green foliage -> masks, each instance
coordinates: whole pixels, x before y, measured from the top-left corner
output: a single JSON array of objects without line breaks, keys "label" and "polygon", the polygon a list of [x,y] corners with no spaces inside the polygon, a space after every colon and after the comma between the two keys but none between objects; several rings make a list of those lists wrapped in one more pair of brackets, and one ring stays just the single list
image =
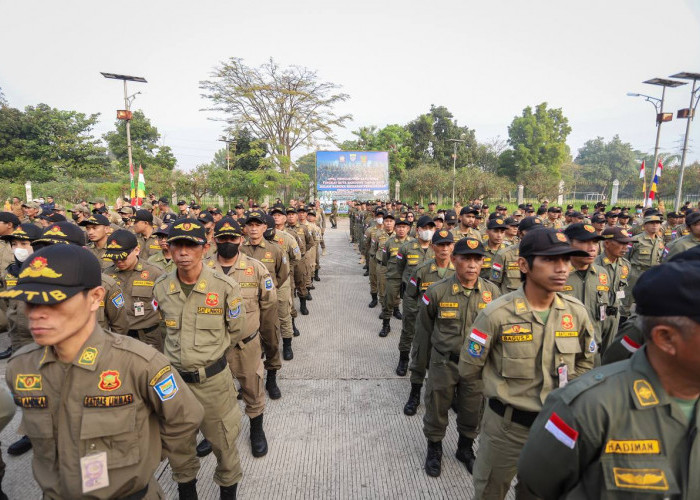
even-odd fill
[{"label": "green foliage", "polygon": [[509,192],[515,188],[514,184],[508,179],[491,172],[486,172],[475,166],[468,166],[457,170],[455,186],[455,192],[457,200],[486,199],[505,199],[509,197]]},{"label": "green foliage", "polygon": [[[141,110],[135,110],[130,121],[130,135],[132,146],[132,160],[136,168],[140,165],[144,167],[155,165],[172,170],[176,165],[176,160],[169,146],[159,146],[158,142],[161,137],[157,129],[144,114]],[[126,128],[126,120],[115,120],[115,130],[104,134],[104,139],[108,145],[109,151],[113,159],[112,166],[116,170],[128,168],[128,158]]]},{"label": "green foliage", "polygon": [[560,166],[570,159],[569,148],[566,143],[566,139],[571,131],[568,121],[561,109],[547,109],[547,102],[537,105],[534,112],[529,106],[524,109],[521,116],[515,117],[508,129],[509,135],[509,144],[512,149],[506,151],[501,155],[499,173],[507,176],[516,181],[521,180],[534,166],[539,166],[537,170],[546,172],[553,177],[561,177]]},{"label": "green foliage", "polygon": [[626,186],[638,184],[638,175],[641,153],[633,149],[631,145],[620,140],[619,136],[615,135],[607,144],[602,136],[586,142],[579,152],[575,162],[582,167],[581,176],[585,179],[590,190],[608,194],[612,187],[612,182],[617,178],[620,182],[620,188],[623,192]]},{"label": "green foliage", "polygon": [[451,191],[451,186],[452,176],[438,166],[434,163],[426,163],[417,166],[407,171],[402,182],[402,189],[405,194],[411,195],[416,199],[422,199],[431,197],[434,193]]}]

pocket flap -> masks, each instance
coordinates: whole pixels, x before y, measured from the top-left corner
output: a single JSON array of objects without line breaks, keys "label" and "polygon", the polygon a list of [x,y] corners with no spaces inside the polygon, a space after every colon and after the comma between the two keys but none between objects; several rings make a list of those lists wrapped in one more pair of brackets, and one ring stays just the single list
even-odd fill
[{"label": "pocket flap", "polygon": [[224,327],[223,312],[219,315],[198,314],[196,317],[195,324],[197,329],[210,329],[208,330],[220,329]]},{"label": "pocket flap", "polygon": [[83,412],[80,435],[81,440],[91,439],[109,436],[114,436],[126,433],[133,433],[135,429],[136,411],[136,406],[129,406],[131,407],[104,409],[96,409]]},{"label": "pocket flap", "polygon": [[565,354],[571,354],[578,353],[582,352],[578,337],[556,337],[555,342],[558,352]]}]

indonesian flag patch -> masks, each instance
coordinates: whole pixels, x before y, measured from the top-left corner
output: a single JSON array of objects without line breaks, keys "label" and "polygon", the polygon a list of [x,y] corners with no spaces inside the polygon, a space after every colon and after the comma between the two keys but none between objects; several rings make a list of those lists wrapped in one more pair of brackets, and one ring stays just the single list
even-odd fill
[{"label": "indonesian flag patch", "polygon": [[415,278],[412,278],[411,277],[410,282],[413,286],[417,286],[417,282]]},{"label": "indonesian flag patch", "polygon": [[154,311],[157,311],[158,309],[158,303],[154,297],[151,304]]},{"label": "indonesian flag patch", "polygon": [[488,337],[487,334],[483,333],[475,328],[473,329],[472,329],[469,337],[470,339],[483,345],[485,345]]},{"label": "indonesian flag patch", "polygon": [[545,429],[549,432],[559,441],[569,448],[574,449],[579,433],[563,421],[557,414],[553,412],[546,424]]},{"label": "indonesian flag patch", "polygon": [[621,345],[631,353],[633,353],[637,351],[641,346],[641,345],[632,340],[629,336],[625,335],[621,341]]},{"label": "indonesian flag patch", "polygon": [[503,268],[503,267],[500,263],[496,263],[494,262],[492,266],[493,269],[499,272],[501,272]]},{"label": "indonesian flag patch", "polygon": [[422,300],[425,305],[429,305],[430,303],[430,301],[426,294],[424,294],[422,298]]},{"label": "indonesian flag patch", "polygon": [[401,253],[397,253],[396,258],[402,260],[403,258],[403,257]]}]

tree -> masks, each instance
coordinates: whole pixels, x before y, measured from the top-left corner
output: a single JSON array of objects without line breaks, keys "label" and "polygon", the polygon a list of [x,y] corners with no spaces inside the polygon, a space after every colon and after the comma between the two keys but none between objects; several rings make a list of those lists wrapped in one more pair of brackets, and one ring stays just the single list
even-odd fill
[{"label": "tree", "polygon": [[543,165],[534,165],[525,171],[519,178],[529,195],[536,197],[540,201],[546,198],[551,199],[558,195],[559,191],[560,176],[548,167]]},{"label": "tree", "polygon": [[[135,110],[130,123],[130,135],[132,147],[132,159],[135,166],[141,165],[145,168],[154,164],[172,171],[177,162],[169,146],[158,145],[161,137],[157,129],[144,114],[141,110]],[[109,151],[113,158],[113,169],[125,169],[128,173],[128,157],[126,131],[126,122],[118,119],[115,123],[115,130],[107,133],[103,136],[108,146]]]},{"label": "tree", "polygon": [[451,191],[451,175],[450,175],[434,163],[426,163],[409,170],[406,173],[402,185],[404,191],[411,194],[414,198],[418,198],[423,203],[424,198],[431,198],[435,193]]},{"label": "tree", "polygon": [[200,81],[200,87],[204,92],[203,96],[212,102],[211,111],[221,112],[233,129],[248,129],[268,145],[270,158],[277,169],[284,174],[290,174],[292,167],[291,158],[292,152],[302,145],[312,146],[320,140],[336,143],[334,128],[343,126],[352,115],[337,115],[333,110],[335,105],[348,99],[348,94],[334,93],[338,86],[332,83],[319,81],[317,73],[311,69],[295,66],[282,68],[272,58],[268,63],[256,68],[248,66],[239,58],[231,58],[214,69],[210,80]]},{"label": "tree", "polygon": [[510,190],[513,189],[513,183],[508,179],[491,172],[485,172],[476,166],[468,166],[457,170],[455,186],[456,199],[467,200],[480,198],[483,199],[503,199],[507,197]]},{"label": "tree", "polygon": [[501,155],[499,173],[505,175],[516,181],[525,175],[536,166],[539,172],[543,168],[554,177],[561,177],[560,166],[570,159],[570,152],[565,140],[571,131],[568,121],[560,108],[554,109],[547,109],[547,102],[536,105],[534,113],[531,107],[526,107],[523,111],[521,116],[515,117],[508,129],[509,135],[509,144],[512,149],[506,151]]},{"label": "tree", "polygon": [[639,166],[638,159],[642,154],[638,151],[634,150],[629,143],[623,143],[617,134],[607,144],[602,136],[587,141],[579,151],[575,161],[583,167],[583,177],[587,180],[590,187],[602,194],[610,193],[614,179],[618,179],[620,183],[620,189],[624,190],[626,186],[637,182]]},{"label": "tree", "polygon": [[200,164],[194,170],[186,172],[179,170],[174,170],[174,184],[178,194],[190,196],[194,198],[198,204],[201,204],[202,197],[209,192],[211,188],[208,181],[208,177],[214,166],[210,164]]}]

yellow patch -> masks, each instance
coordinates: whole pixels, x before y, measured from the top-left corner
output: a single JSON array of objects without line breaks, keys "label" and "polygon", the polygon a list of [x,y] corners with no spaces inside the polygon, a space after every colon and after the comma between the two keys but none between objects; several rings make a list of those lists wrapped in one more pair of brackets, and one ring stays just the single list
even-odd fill
[{"label": "yellow patch", "polygon": [[201,291],[205,290],[207,285],[207,284],[206,280],[202,280],[197,286],[197,288]]},{"label": "yellow patch", "polygon": [[[459,286],[457,284],[453,284],[452,286],[452,290],[453,294],[455,294],[459,292]],[[428,283],[431,284],[433,283]]]},{"label": "yellow patch", "polygon": [[42,390],[42,376],[38,374],[17,374],[15,384],[15,389],[19,391],[25,391]]},{"label": "yellow patch", "polygon": [[470,239],[468,239],[467,242],[468,247],[471,249],[475,249],[478,247],[479,243],[478,241]]},{"label": "yellow patch", "polygon": [[515,300],[515,304],[516,312],[517,314],[521,314],[527,311],[527,306],[524,300],[520,298],[519,298]]},{"label": "yellow patch", "polygon": [[459,306],[459,304],[455,302],[440,302],[439,305],[439,307],[453,308],[458,308]]},{"label": "yellow patch", "polygon": [[573,286],[569,285],[565,285],[563,288],[563,291],[571,291],[573,290]]},{"label": "yellow patch", "polygon": [[599,285],[596,287],[597,291],[609,291],[609,286]]},{"label": "yellow patch", "polygon": [[565,338],[574,337],[578,337],[579,332],[577,331],[555,331],[555,336],[560,338],[564,337]]},{"label": "yellow patch", "polygon": [[647,380],[643,379],[635,380],[633,388],[636,396],[639,402],[642,407],[653,406],[659,404],[659,401],[651,385]]},{"label": "yellow patch", "polygon": [[439,318],[446,319],[453,319],[457,318],[457,311],[448,311],[440,310],[439,313]]},{"label": "yellow patch", "polygon": [[197,313],[199,314],[218,315],[223,315],[223,308],[207,307],[198,307],[197,309]]},{"label": "yellow patch", "polygon": [[482,302],[478,303],[477,308],[480,309],[484,309],[488,306],[486,305],[488,304]]},{"label": "yellow patch", "polygon": [[507,335],[501,334],[501,342],[525,342],[533,340],[533,334]]},{"label": "yellow patch", "polygon": [[595,228],[593,226],[589,225],[584,225],[583,228],[588,232],[593,233],[595,232]]},{"label": "yellow patch", "polygon": [[508,328],[501,333],[504,334],[522,334],[531,333],[531,329],[517,325],[513,325]]},{"label": "yellow patch", "polygon": [[670,488],[664,471],[660,469],[635,469],[614,467],[613,470],[615,485],[620,488],[637,489],[660,491],[666,491]]},{"label": "yellow patch", "polygon": [[36,257],[31,262],[20,274],[19,278],[31,277],[34,278],[42,277],[47,278],[58,278],[62,276],[62,274],[57,273],[48,266],[48,260],[44,257]]},{"label": "yellow patch", "polygon": [[169,292],[174,292],[176,288],[174,282],[170,282],[169,285]]},{"label": "yellow patch", "polygon": [[[150,380],[149,384],[150,386],[154,386],[162,376],[170,371],[171,371],[171,367],[172,366],[168,365],[158,371],[154,377]],[[166,323],[167,325],[167,320]]]},{"label": "yellow patch", "polygon": [[96,361],[99,352],[97,348],[92,347],[88,347],[83,350],[78,361],[78,365],[89,366],[94,365]]},{"label": "yellow patch", "polygon": [[122,247],[116,240],[112,240],[106,247],[106,248],[111,249],[122,249]]},{"label": "yellow patch", "polygon": [[605,450],[605,454],[659,454],[660,452],[659,440],[610,440],[606,443]]},{"label": "yellow patch", "polygon": [[133,286],[138,286],[153,287],[154,285],[154,281],[142,280],[136,280],[133,282]]},{"label": "yellow patch", "polygon": [[492,293],[488,291],[484,291],[482,294],[482,298],[483,302],[488,303],[490,303],[492,300]]},{"label": "yellow patch", "polygon": [[239,282],[239,286],[242,288],[256,288],[258,287],[258,283],[256,282]]},{"label": "yellow patch", "polygon": [[166,327],[176,327],[177,323],[175,320],[165,320],[165,323]]},{"label": "yellow patch", "polygon": [[105,307],[105,303],[103,299],[101,302],[100,300],[100,307],[104,308]]},{"label": "yellow patch", "polygon": [[566,236],[562,233],[556,233],[556,237],[558,241],[563,242],[567,242],[567,240]]},{"label": "yellow patch", "polygon": [[187,232],[196,229],[200,228],[199,227],[198,225],[194,225],[190,223],[182,223],[173,227],[175,228],[173,229],[180,229]]}]

